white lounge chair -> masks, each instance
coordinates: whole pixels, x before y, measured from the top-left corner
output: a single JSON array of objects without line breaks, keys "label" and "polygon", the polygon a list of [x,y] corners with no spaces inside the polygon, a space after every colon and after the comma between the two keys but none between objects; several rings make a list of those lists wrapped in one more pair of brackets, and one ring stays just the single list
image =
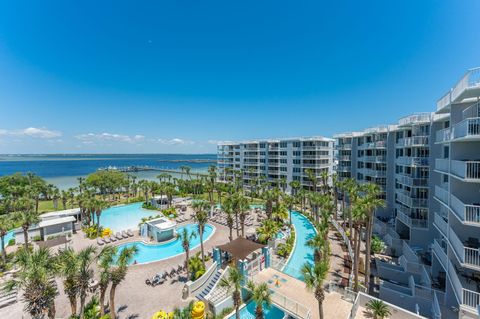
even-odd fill
[{"label": "white lounge chair", "polygon": [[128,238],[129,237],[126,231],[124,231],[126,230],[122,231],[122,237],[124,238]]},{"label": "white lounge chair", "polygon": [[110,238],[111,242],[116,242],[117,240],[114,235],[111,235]]},{"label": "white lounge chair", "polygon": [[134,236],[133,232],[129,229],[127,232],[128,236],[133,237]]},{"label": "white lounge chair", "polygon": [[111,241],[109,237],[104,237],[103,240],[105,244],[107,244],[111,242]]},{"label": "white lounge chair", "polygon": [[103,242],[102,238],[97,238],[97,244],[100,245],[100,246],[104,244],[104,240]]},{"label": "white lounge chair", "polygon": [[123,238],[120,232],[117,232],[115,235],[116,239],[118,240],[122,240]]}]

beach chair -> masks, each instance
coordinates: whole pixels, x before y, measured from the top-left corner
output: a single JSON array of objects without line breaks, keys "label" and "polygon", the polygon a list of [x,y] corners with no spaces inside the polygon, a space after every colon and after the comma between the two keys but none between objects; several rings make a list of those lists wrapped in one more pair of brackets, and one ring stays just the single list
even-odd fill
[{"label": "beach chair", "polygon": [[104,237],[103,240],[105,244],[107,244],[111,242],[111,241],[109,237]]},{"label": "beach chair", "polygon": [[124,231],[126,230],[122,231],[122,237],[125,239],[129,237],[126,231]]},{"label": "beach chair", "polygon": [[97,244],[100,246],[104,244],[104,240],[103,242],[102,238],[97,238]]},{"label": "beach chair", "polygon": [[134,236],[133,232],[129,229],[127,232],[128,236],[133,237]]},{"label": "beach chair", "polygon": [[111,235],[110,238],[111,243],[112,242],[116,242],[117,240],[114,235]]},{"label": "beach chair", "polygon": [[117,232],[115,235],[116,239],[118,240],[122,240],[123,238],[123,237],[120,232]]}]

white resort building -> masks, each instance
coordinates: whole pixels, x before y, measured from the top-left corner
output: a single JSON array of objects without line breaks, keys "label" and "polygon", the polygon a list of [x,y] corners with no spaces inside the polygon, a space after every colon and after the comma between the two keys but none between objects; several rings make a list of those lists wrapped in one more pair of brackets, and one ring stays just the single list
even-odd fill
[{"label": "white resort building", "polygon": [[352,178],[360,182],[374,182],[382,187],[387,208],[379,210],[376,215],[375,233],[383,238],[388,247],[386,252],[398,258],[391,261],[376,259],[376,273],[379,285],[378,293],[380,298],[386,301],[431,318],[477,318],[480,301],[480,67],[469,71],[437,103],[437,112],[416,114],[402,118],[396,125],[385,126],[360,132],[339,134],[334,136],[336,140],[337,172],[339,180]]},{"label": "white resort building", "polygon": [[217,151],[219,175],[219,179],[225,181],[234,179],[239,174],[243,174],[243,179],[247,181],[245,187],[254,187],[263,180],[272,184],[285,187],[287,191],[291,190],[290,181],[299,181],[303,187],[311,187],[311,183],[305,171],[312,170],[320,178],[322,172],[333,173],[333,139],[321,137],[312,137],[310,138],[273,139],[236,142],[225,142],[218,144]]}]

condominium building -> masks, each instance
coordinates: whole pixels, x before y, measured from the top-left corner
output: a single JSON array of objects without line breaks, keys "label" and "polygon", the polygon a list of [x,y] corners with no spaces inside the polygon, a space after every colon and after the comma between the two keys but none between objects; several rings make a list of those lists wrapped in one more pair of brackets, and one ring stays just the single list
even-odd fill
[{"label": "condominium building", "polygon": [[308,176],[307,170],[314,172],[317,177],[321,178],[322,173],[333,174],[333,139],[321,137],[305,138],[275,139],[234,142],[223,142],[218,144],[217,149],[219,180],[224,181],[233,180],[241,175],[244,182],[244,187],[255,187],[264,182],[285,187],[287,191],[291,191],[290,181],[299,181],[304,188],[311,188],[312,184]]},{"label": "condominium building", "polygon": [[388,247],[388,253],[397,258],[394,263],[376,260],[376,273],[379,278],[379,294],[380,298],[426,316],[436,318],[478,318],[478,308],[480,304],[480,68],[468,71],[454,87],[438,101],[436,112],[416,114],[402,118],[397,124],[363,131],[336,135],[337,175],[339,179],[352,178],[360,183],[374,182],[383,188],[386,207],[376,213],[375,233],[383,238]]}]

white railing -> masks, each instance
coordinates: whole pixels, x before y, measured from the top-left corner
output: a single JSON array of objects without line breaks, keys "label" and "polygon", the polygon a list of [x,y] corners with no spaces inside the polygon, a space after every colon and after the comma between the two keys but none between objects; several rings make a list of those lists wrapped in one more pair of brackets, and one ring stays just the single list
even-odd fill
[{"label": "white railing", "polygon": [[476,311],[477,307],[480,303],[480,293],[467,289],[463,288],[463,286],[458,276],[452,263],[449,260],[448,275],[451,283],[458,300],[461,305],[472,308]]},{"label": "white railing", "polygon": [[428,186],[428,179],[426,178],[415,178],[401,174],[396,174],[395,177],[399,183],[410,186]]},{"label": "white railing", "polygon": [[468,71],[467,72],[464,76],[457,84],[453,89],[451,92],[451,101],[455,101],[465,90],[473,88],[478,87],[480,86],[480,68],[476,68]]},{"label": "white railing", "polygon": [[418,123],[430,122],[431,118],[431,114],[429,113],[420,113],[418,114],[410,115],[402,118],[399,120],[399,124],[400,126]]},{"label": "white railing", "polygon": [[446,128],[436,132],[436,138],[435,142],[438,143],[445,142],[450,140],[452,136],[451,131],[452,133],[451,128]]},{"label": "white railing", "polygon": [[428,166],[429,164],[429,160],[428,158],[418,157],[398,157],[396,160],[397,164],[409,166]]},{"label": "white railing", "polygon": [[464,161],[452,160],[451,163],[451,172],[461,178],[466,179],[480,179],[480,161]]},{"label": "white railing", "polygon": [[400,202],[407,206],[412,207],[428,207],[428,201],[427,199],[419,198],[413,198],[409,195],[397,192],[396,195],[396,199]]},{"label": "white railing", "polygon": [[480,135],[480,118],[469,118],[471,119],[466,119],[460,122],[453,127],[453,137],[454,139]]},{"label": "white railing", "polygon": [[417,255],[416,254],[406,242],[403,242],[403,248],[402,246],[403,251],[403,255],[406,257],[407,261],[412,262],[419,263],[419,259]]},{"label": "white railing", "polygon": [[300,318],[309,319],[311,318],[311,312],[309,308],[298,302],[289,298],[286,296],[276,291],[274,291],[271,296],[271,300],[275,305],[288,312]]},{"label": "white railing", "polygon": [[451,102],[451,91],[450,91],[447,93],[441,98],[437,101],[437,111],[438,111],[449,105]]},{"label": "white railing", "polygon": [[449,200],[449,192],[445,189],[444,188],[437,185],[436,187],[435,185],[435,197],[441,201],[445,204],[448,205]]},{"label": "white railing", "polygon": [[459,219],[467,223],[472,223],[480,225],[480,205],[468,204],[464,204],[462,201],[452,194],[450,197],[450,206],[455,214],[459,217]]},{"label": "white railing", "polygon": [[468,307],[473,308],[477,311],[477,308],[480,303],[480,293],[471,290],[465,289],[463,289],[462,300],[463,298],[462,303],[463,305]]},{"label": "white railing", "polygon": [[215,271],[217,267],[217,262],[214,262],[202,276],[195,281],[189,281],[185,283],[184,290],[189,295],[193,294],[194,292],[200,288],[209,280],[211,276]]},{"label": "white railing", "polygon": [[412,137],[402,138],[397,141],[397,145],[402,146],[409,146],[424,145],[428,145],[429,143],[429,141],[428,136],[414,136]]},{"label": "white railing", "polygon": [[447,266],[448,259],[446,253],[441,246],[437,239],[434,239],[433,246],[433,250],[442,264],[445,269]]},{"label": "white railing", "polygon": [[443,159],[436,159],[435,162],[435,169],[439,171],[445,172],[449,172],[449,159],[447,158]]},{"label": "white railing", "polygon": [[437,228],[442,232],[444,236],[447,236],[448,234],[448,225],[446,221],[437,213],[435,211],[434,218],[434,223]]},{"label": "white railing", "polygon": [[474,118],[479,118],[480,116],[480,102],[477,103],[472,105],[466,109],[462,111],[462,113],[463,119]]}]

